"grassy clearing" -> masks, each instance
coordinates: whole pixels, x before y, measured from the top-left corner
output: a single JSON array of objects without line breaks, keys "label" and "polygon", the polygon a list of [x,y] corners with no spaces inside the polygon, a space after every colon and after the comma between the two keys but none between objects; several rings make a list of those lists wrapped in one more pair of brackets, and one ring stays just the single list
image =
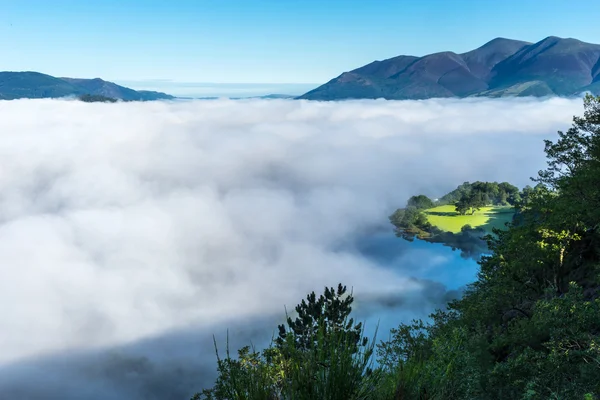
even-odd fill
[{"label": "grassy clearing", "polygon": [[473,227],[482,227],[491,233],[493,227],[502,229],[505,228],[505,223],[511,221],[515,210],[511,207],[497,207],[491,206],[482,208],[473,215],[459,215],[455,210],[455,205],[445,205],[425,210],[424,212],[429,222],[433,225],[444,231],[448,231],[454,233],[458,233],[464,225],[469,224]]}]

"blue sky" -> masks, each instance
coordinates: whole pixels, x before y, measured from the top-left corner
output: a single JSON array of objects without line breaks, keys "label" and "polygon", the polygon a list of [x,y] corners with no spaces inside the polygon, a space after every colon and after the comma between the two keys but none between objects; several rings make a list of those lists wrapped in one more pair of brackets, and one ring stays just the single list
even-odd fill
[{"label": "blue sky", "polygon": [[358,67],[376,59],[383,59],[402,54],[421,55],[444,50],[463,52],[477,47],[497,36],[533,41],[552,35],[577,38],[591,42],[600,42],[600,2],[591,0],[500,0],[403,0],[392,1],[291,0],[0,0],[0,34],[3,42],[1,70],[34,70],[57,76],[100,77],[110,80],[155,82],[159,86],[170,80],[179,82],[262,83],[322,83],[348,70]]}]

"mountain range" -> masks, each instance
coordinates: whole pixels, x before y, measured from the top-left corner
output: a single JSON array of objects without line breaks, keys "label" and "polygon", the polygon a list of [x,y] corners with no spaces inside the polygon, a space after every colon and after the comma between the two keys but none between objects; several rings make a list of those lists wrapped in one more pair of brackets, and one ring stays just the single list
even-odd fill
[{"label": "mountain range", "polygon": [[37,72],[0,72],[0,100],[9,100],[23,98],[56,98],[89,95],[94,95],[129,101],[144,101],[166,99],[174,99],[173,96],[160,92],[139,90],[135,90],[106,81],[99,78],[91,79],[59,78]]},{"label": "mountain range", "polygon": [[600,45],[587,43],[571,38],[562,38],[551,36],[536,43],[500,38],[494,39],[474,50],[460,54],[448,51],[419,57],[403,55],[381,61],[376,61],[364,66],[342,74],[323,85],[297,98],[319,100],[364,99],[421,99],[446,97],[456,97],[460,98],[477,96],[494,97],[517,96],[570,96],[589,91],[600,95]]}]

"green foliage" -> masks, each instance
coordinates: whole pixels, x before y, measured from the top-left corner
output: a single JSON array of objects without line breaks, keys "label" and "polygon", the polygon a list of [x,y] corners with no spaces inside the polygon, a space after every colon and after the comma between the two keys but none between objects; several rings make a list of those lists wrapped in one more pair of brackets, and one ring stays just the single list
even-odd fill
[{"label": "green foliage", "polygon": [[455,204],[455,211],[459,213],[461,215],[466,215],[467,211],[468,211],[473,208],[472,207],[471,203],[469,198],[465,196],[466,197],[461,197]]},{"label": "green foliage", "polygon": [[414,240],[415,236],[420,238],[428,236],[432,227],[430,223],[428,222],[427,217],[422,211],[414,207],[409,207],[402,209],[397,209],[389,218],[390,222],[396,227],[395,231],[398,236],[410,241]]},{"label": "green foliage", "polygon": [[407,207],[413,207],[420,210],[425,209],[431,208],[435,206],[435,204],[431,199],[424,195],[416,195],[418,196],[413,196],[409,199],[407,203]]},{"label": "green foliage", "polygon": [[[362,323],[354,324],[354,320],[349,317],[352,310],[353,296],[347,293],[347,288],[339,284],[337,289],[325,287],[324,293],[317,298],[314,292],[309,293],[308,297],[294,308],[298,316],[294,319],[288,316],[287,321],[288,329],[283,325],[279,325],[279,335],[275,342],[281,350],[285,347],[286,341],[289,337],[293,337],[296,349],[300,351],[307,351],[319,345],[316,339],[325,339],[336,332],[346,332],[348,339],[352,341],[351,350],[355,352],[361,341]],[[324,330],[322,338],[316,334],[320,329]],[[367,339],[362,339],[364,343]]]},{"label": "green foliage", "polygon": [[456,210],[459,214],[464,215],[469,211],[473,214],[482,208],[490,205],[499,206],[516,205],[521,199],[521,195],[517,187],[505,182],[500,183],[494,182],[482,182],[478,181],[471,184],[467,182],[464,183],[452,192],[442,197],[441,201],[448,203],[455,204]]},{"label": "green foliage", "polygon": [[357,347],[354,332],[350,331],[338,331],[334,333],[327,333],[323,324],[313,341],[318,345],[309,351],[301,351],[294,346],[294,340],[290,340],[284,350],[289,349],[293,350],[289,359],[289,367],[284,373],[283,398],[300,400],[321,399],[341,400],[350,399],[377,399],[375,390],[378,386],[381,374],[377,371],[373,371],[372,366],[374,347],[374,341],[368,342],[362,342],[363,346]]},{"label": "green foliage", "polygon": [[478,181],[471,183],[465,182],[449,193],[443,196],[439,200],[440,204],[454,204],[460,201],[473,201],[477,200],[484,203],[484,205],[493,205],[500,206],[513,205],[520,200],[521,195],[517,187],[507,182],[498,183],[496,182],[485,182]]},{"label": "green foliage", "polygon": [[511,390],[531,399],[563,398],[570,399],[582,398],[588,392],[600,393],[600,317],[600,300],[586,300],[581,287],[571,282],[569,290],[564,296],[556,297],[551,289],[548,297],[537,301],[533,307],[530,319],[521,320],[513,326],[505,341],[517,355],[492,369],[492,377],[500,383],[509,377]]},{"label": "green foliage", "polygon": [[227,348],[227,356],[223,360],[218,356],[218,377],[214,387],[195,395],[192,399],[221,400],[245,399],[268,400],[276,399],[305,400],[317,399],[330,400],[375,400],[380,398],[378,390],[382,376],[381,371],[372,369],[375,341],[363,337],[361,324],[355,324],[350,316],[352,296],[346,295],[346,287],[340,284],[337,289],[326,288],[324,294],[317,298],[313,292],[295,308],[300,316],[294,320],[287,318],[288,329],[280,325],[278,338],[266,349],[260,352],[247,346],[238,351],[238,359],[232,359]]},{"label": "green foliage", "polygon": [[214,387],[210,389],[205,389],[193,396],[192,400],[206,399],[206,400],[229,399],[268,400],[276,399],[278,394],[281,390],[279,375],[280,358],[276,352],[270,351],[258,352],[247,345],[238,351],[238,359],[231,359],[229,352],[229,348],[227,344],[226,353],[226,358],[220,358],[217,349],[217,368],[219,375]]}]

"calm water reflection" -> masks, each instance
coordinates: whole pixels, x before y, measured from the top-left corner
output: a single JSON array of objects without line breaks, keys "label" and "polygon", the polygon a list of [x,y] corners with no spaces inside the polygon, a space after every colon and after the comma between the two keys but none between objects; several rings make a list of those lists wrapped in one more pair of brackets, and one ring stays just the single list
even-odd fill
[{"label": "calm water reflection", "polygon": [[474,280],[479,267],[475,259],[469,258],[463,258],[459,250],[454,251],[450,248],[438,243],[431,243],[420,240],[409,242],[395,236],[395,234],[390,230],[378,232],[361,238],[355,244],[359,252],[367,258],[377,262],[381,267],[393,269],[404,276],[411,276],[415,278],[433,280],[444,285],[450,290],[460,288]]},{"label": "calm water reflection", "polygon": [[377,324],[379,327],[377,339],[387,339],[390,329],[402,322],[406,323],[414,319],[428,320],[428,316],[435,310],[444,307],[448,300],[459,297],[465,286],[475,280],[479,267],[475,259],[461,256],[460,250],[454,251],[449,247],[436,243],[430,243],[419,240],[409,242],[395,236],[392,230],[387,229],[357,238],[352,247],[364,257],[375,263],[381,268],[390,269],[400,276],[418,281],[423,287],[420,294],[404,294],[400,288],[398,296],[388,301],[365,305],[358,295],[356,299],[355,314],[358,320],[366,322],[366,335],[373,336]]}]

